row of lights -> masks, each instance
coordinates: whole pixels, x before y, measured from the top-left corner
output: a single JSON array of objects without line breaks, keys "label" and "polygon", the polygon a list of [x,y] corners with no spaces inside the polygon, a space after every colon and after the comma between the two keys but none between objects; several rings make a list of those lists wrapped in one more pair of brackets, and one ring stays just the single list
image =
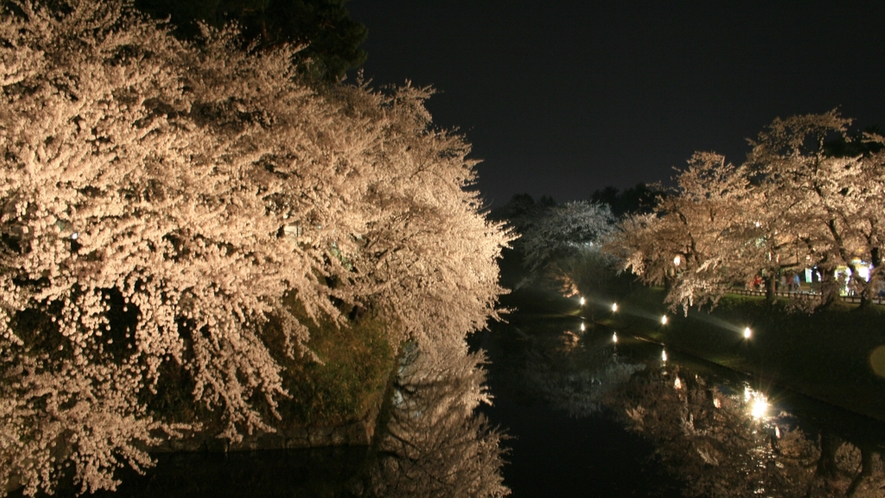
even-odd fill
[{"label": "row of lights", "polygon": [[[617,312],[618,308],[618,307],[617,303],[612,303],[611,308],[612,312]],[[582,307],[586,304],[586,300],[583,296],[579,298],[579,302]]]},{"label": "row of lights", "polygon": [[[764,394],[745,389],[745,401],[750,402],[750,415],[756,419],[760,419],[765,418],[770,406]],[[750,327],[745,327],[743,331],[743,338],[748,339],[752,338],[752,331]],[[668,356],[665,348],[661,353],[661,361],[665,364],[668,360]],[[613,332],[612,337],[612,343],[617,344],[619,340],[617,332]],[[663,314],[660,321],[663,326],[668,323],[668,316]],[[613,313],[618,311],[618,304],[613,302],[611,309]],[[682,384],[677,376],[675,388],[680,389]],[[585,298],[581,296],[580,301],[582,306],[586,303]],[[582,332],[586,329],[583,321],[580,326]],[[719,400],[715,399],[713,404],[719,407]]]},{"label": "row of lights", "polygon": [[[746,339],[750,339],[752,336],[752,331],[749,327],[745,327],[743,331],[743,337]],[[666,326],[669,320],[667,315],[662,315],[660,321],[661,325]],[[618,312],[618,304],[614,302],[611,306],[612,313]],[[586,302],[585,298],[582,296],[579,301],[581,306],[584,306]],[[581,328],[583,332],[584,326],[582,323]]]},{"label": "row of lights", "polygon": [[[765,417],[770,406],[765,396],[761,393],[752,391],[748,389],[745,392],[745,400],[750,403],[750,415],[757,419],[760,419]],[[750,339],[752,336],[752,331],[750,327],[744,327],[743,334],[744,339]],[[669,360],[666,350],[662,350],[661,355],[661,361],[665,363]],[[662,315],[660,321],[662,326],[667,325],[668,321],[667,315]],[[619,339],[616,331],[612,333],[612,343],[617,344]],[[618,311],[618,303],[613,303],[610,310],[614,313]],[[677,376],[676,383],[676,389],[681,388],[680,381]],[[582,307],[586,302],[585,298],[581,296],[580,301]],[[580,326],[582,332],[586,329],[583,321]],[[713,402],[719,408],[718,399]],[[677,265],[680,263],[673,261]]]}]

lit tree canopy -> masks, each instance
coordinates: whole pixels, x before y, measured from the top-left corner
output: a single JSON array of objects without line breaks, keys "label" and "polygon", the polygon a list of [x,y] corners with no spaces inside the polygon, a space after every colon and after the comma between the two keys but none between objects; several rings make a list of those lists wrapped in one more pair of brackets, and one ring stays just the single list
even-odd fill
[{"label": "lit tree canopy", "polygon": [[463,189],[476,177],[464,138],[434,128],[423,103],[430,91],[408,87],[382,94],[363,87],[333,87],[320,94],[294,81],[290,60],[295,50],[285,45],[254,55],[246,54],[234,31],[208,32],[200,44],[176,40],[162,27],[124,8],[120,2],[69,1],[44,5],[27,2],[9,5],[0,19],[0,146],[3,150],[0,187],[0,483],[21,482],[28,494],[51,489],[63,462],[71,461],[83,490],[114,488],[113,470],[122,463],[140,467],[151,463],[144,450],[161,430],[175,428],[146,407],[168,365],[182,367],[193,384],[192,399],[224,420],[219,436],[234,440],[255,430],[273,431],[277,402],[286,395],[271,347],[281,343],[285,354],[311,359],[307,323],[322,317],[344,323],[352,306],[376,309],[391,325],[388,338],[393,344],[411,336],[430,351],[434,343],[457,343],[492,316],[499,290],[495,260],[507,237],[479,214],[479,199]]},{"label": "lit tree canopy", "polygon": [[[772,259],[796,266],[818,266],[824,270],[826,284],[832,284],[830,277],[837,266],[850,268],[852,282],[868,302],[878,278],[880,234],[879,229],[883,216],[883,155],[870,149],[866,153],[844,156],[829,154],[828,143],[846,141],[851,120],[843,118],[835,111],[819,115],[796,116],[783,120],[777,119],[753,141],[748,166],[759,184],[759,190],[766,203],[764,228],[771,234],[780,234],[778,238],[787,240],[794,251],[785,257],[774,247]],[[858,272],[857,261],[874,262],[874,273],[868,283]],[[824,285],[824,301],[831,300],[836,289],[834,285]],[[864,141],[881,143],[882,137],[868,135]]]},{"label": "lit tree canopy", "polygon": [[[637,215],[622,221],[611,247],[622,259],[624,269],[629,269],[647,283],[669,285],[667,300],[673,307],[716,302],[729,287],[746,283],[755,273],[766,273],[772,297],[777,274],[817,266],[826,274],[820,304],[832,301],[835,289],[833,271],[841,265],[850,270],[852,284],[868,303],[879,280],[883,190],[885,157],[882,150],[883,137],[873,134],[865,135],[857,155],[833,154],[830,144],[847,142],[850,122],[834,111],[823,114],[777,119],[750,142],[752,150],[746,163],[740,166],[727,165],[723,157],[710,153],[696,153],[676,179],[677,186],[673,195],[663,197],[653,215]],[[857,268],[861,261],[874,265],[869,280],[863,278]]]},{"label": "lit tree canopy", "polygon": [[518,244],[524,252],[524,260],[527,267],[536,269],[550,263],[553,258],[581,248],[600,244],[613,227],[614,219],[607,205],[593,202],[579,201],[551,207],[544,211],[542,216],[533,223],[527,226]]},{"label": "lit tree canopy", "polygon": [[753,272],[752,266],[746,267],[742,257],[751,251],[745,236],[747,219],[753,212],[751,191],[747,180],[740,174],[741,169],[725,161],[724,157],[713,153],[696,153],[676,178],[676,187],[672,193],[661,198],[655,214],[630,216],[619,222],[617,234],[610,246],[620,254],[625,269],[630,269],[646,283],[660,285],[671,285],[667,300],[672,306],[699,304],[709,301],[714,302],[721,296],[722,288],[736,279],[741,282],[746,271]]}]

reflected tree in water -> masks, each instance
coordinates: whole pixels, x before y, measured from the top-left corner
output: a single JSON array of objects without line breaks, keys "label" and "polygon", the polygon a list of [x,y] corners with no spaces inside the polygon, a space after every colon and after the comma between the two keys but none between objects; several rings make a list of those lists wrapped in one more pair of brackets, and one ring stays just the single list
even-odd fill
[{"label": "reflected tree in water", "polygon": [[629,381],[634,373],[645,368],[645,365],[620,360],[613,349],[604,347],[596,340],[594,344],[586,338],[580,338],[576,333],[566,331],[557,337],[545,340],[540,337],[534,337],[535,346],[526,352],[525,384],[542,399],[556,409],[567,411],[573,417],[583,417],[591,415],[601,410],[607,394]]},{"label": "reflected tree in water", "polygon": [[503,451],[499,443],[505,437],[500,430],[491,427],[484,416],[474,412],[480,403],[490,401],[484,385],[486,375],[481,366],[485,361],[483,353],[468,353],[465,346],[452,345],[429,354],[419,351],[417,347],[407,348],[399,373],[394,383],[392,404],[386,426],[377,438],[378,451],[376,459],[357,493],[366,496],[390,496],[497,497],[509,495],[510,491],[504,485],[501,471]]},{"label": "reflected tree in water", "polygon": [[870,451],[863,451],[831,434],[812,436],[795,427],[789,415],[784,412],[770,419],[753,412],[754,401],[763,395],[746,388],[744,393],[731,393],[728,389],[709,385],[700,377],[681,374],[678,368],[663,368],[638,374],[626,388],[608,400],[609,406],[620,409],[627,426],[655,442],[657,455],[669,471],[683,478],[686,496],[740,497],[745,496],[880,496],[885,482],[881,464]]},{"label": "reflected tree in water", "polygon": [[527,390],[528,396],[579,417],[596,416],[612,412],[631,432],[640,434],[654,444],[656,457],[668,472],[683,481],[683,496],[738,497],[750,496],[813,497],[839,496],[880,497],[885,489],[885,469],[875,447],[870,443],[850,442],[835,434],[808,429],[788,413],[763,410],[765,395],[746,386],[733,389],[727,384],[710,384],[701,377],[687,373],[671,362],[659,360],[636,360],[630,349],[612,345],[610,331],[603,332],[589,327],[585,333],[541,328],[520,335],[518,355],[509,352],[508,375],[512,377],[510,387]]}]

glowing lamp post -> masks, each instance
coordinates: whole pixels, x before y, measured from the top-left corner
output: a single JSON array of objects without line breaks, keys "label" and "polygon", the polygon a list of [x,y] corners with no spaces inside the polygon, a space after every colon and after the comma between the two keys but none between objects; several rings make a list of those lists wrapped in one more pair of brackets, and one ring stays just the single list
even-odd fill
[{"label": "glowing lamp post", "polygon": [[582,322],[580,325],[580,329],[583,333],[585,330],[585,324]]},{"label": "glowing lamp post", "polygon": [[584,306],[585,302],[585,298],[584,297],[580,297],[580,298],[579,302],[581,306]]},{"label": "glowing lamp post", "polygon": [[612,313],[617,312],[618,308],[618,304],[617,303],[613,303],[611,307]]},{"label": "glowing lamp post", "polygon": [[612,342],[616,344],[617,344],[618,340],[618,337],[616,331],[612,336]]},{"label": "glowing lamp post", "polygon": [[752,332],[750,328],[748,327],[746,327],[743,332],[743,337],[746,339],[750,339],[752,335]]},{"label": "glowing lamp post", "polygon": [[662,325],[666,325],[668,322],[668,317],[665,315],[663,315],[660,320],[661,324]]}]

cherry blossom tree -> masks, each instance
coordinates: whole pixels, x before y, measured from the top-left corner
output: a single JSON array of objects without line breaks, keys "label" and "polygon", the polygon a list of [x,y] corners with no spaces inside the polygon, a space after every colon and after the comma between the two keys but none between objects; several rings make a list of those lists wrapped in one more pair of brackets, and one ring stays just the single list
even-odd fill
[{"label": "cherry blossom tree", "polygon": [[556,258],[582,248],[599,245],[613,227],[614,219],[608,205],[594,202],[578,201],[549,208],[537,222],[529,226],[522,235],[519,244],[525,254],[525,265],[533,270],[548,264]]},{"label": "cherry blossom tree", "polygon": [[[785,272],[820,267],[824,278],[820,300],[796,300],[793,305],[810,309],[831,302],[839,291],[834,272],[839,267],[848,268],[850,284],[862,297],[862,303],[869,303],[880,281],[883,166],[882,137],[869,133],[863,140],[870,144],[862,153],[851,155],[829,153],[828,142],[847,139],[850,121],[834,111],[823,114],[777,119],[750,142],[752,150],[746,163],[740,166],[727,165],[721,155],[697,152],[675,179],[677,186],[672,195],[662,197],[653,215],[636,215],[622,221],[609,249],[621,258],[623,268],[633,271],[644,283],[668,286],[667,300],[672,307],[713,304],[732,286],[744,284],[756,274],[766,275],[768,300],[775,300],[776,278]],[[862,261],[873,265],[868,277],[859,271]]]},{"label": "cherry blossom tree", "polygon": [[863,138],[868,147],[865,153],[861,155],[860,167],[861,171],[856,188],[850,192],[857,202],[855,222],[852,226],[862,251],[867,258],[870,266],[868,285],[863,279],[856,279],[861,297],[861,306],[867,305],[882,286],[883,245],[885,245],[885,236],[882,215],[885,210],[885,143],[885,136],[873,133],[866,133]]},{"label": "cherry blossom tree", "polygon": [[670,195],[662,196],[654,214],[629,216],[619,223],[617,233],[606,247],[620,256],[624,269],[631,271],[647,284],[668,286],[666,301],[674,308],[680,306],[687,310],[689,306],[709,303],[714,305],[732,283],[746,281],[747,273],[755,270],[745,262],[756,251],[746,231],[755,225],[746,217],[754,212],[752,188],[739,167],[726,163],[724,157],[714,153],[696,153],[676,178],[676,187]]},{"label": "cherry blossom tree", "polygon": [[493,315],[498,294],[496,258],[507,239],[500,227],[483,219],[477,195],[464,190],[476,177],[464,138],[435,128],[423,104],[430,90],[407,87],[380,93],[359,85],[314,91],[296,82],[291,63],[294,48],[283,46],[254,56],[240,50],[236,32],[206,30],[200,44],[183,42],[118,2],[75,1],[7,4],[0,20],[0,85],[4,101],[0,109],[0,243],[0,484],[23,484],[26,494],[52,490],[68,463],[83,492],[115,487],[114,469],[124,464],[140,469],[151,464],[147,451],[160,437],[174,436],[179,428],[198,429],[200,419],[181,422],[151,410],[151,400],[172,370],[187,377],[193,402],[222,423],[216,435],[235,442],[253,431],[271,431],[281,422],[276,403],[287,395],[275,352],[313,362],[307,324],[324,317],[345,326],[353,306],[377,309],[390,324],[389,340],[394,344],[411,337],[432,353],[436,344],[456,345]]},{"label": "cherry blossom tree", "polygon": [[[882,157],[875,155],[838,156],[828,153],[827,142],[846,140],[851,119],[841,117],[836,110],[824,114],[795,116],[783,120],[777,119],[753,140],[748,163],[766,203],[767,226],[802,246],[794,255],[800,265],[821,267],[823,276],[822,299],[824,304],[833,300],[838,290],[833,274],[839,265],[849,268],[851,282],[868,303],[878,276],[878,269],[870,280],[861,277],[857,262],[877,260],[881,211]],[[870,135],[869,140],[881,139]]]},{"label": "cherry blossom tree", "polygon": [[567,295],[592,292],[603,287],[606,280],[614,274],[610,267],[613,262],[610,256],[601,251],[602,244],[614,226],[614,220],[608,205],[594,202],[581,201],[546,207],[516,221],[515,226],[522,236],[513,244],[522,257],[522,262],[532,276],[544,276],[547,282],[555,282],[561,292]]}]

